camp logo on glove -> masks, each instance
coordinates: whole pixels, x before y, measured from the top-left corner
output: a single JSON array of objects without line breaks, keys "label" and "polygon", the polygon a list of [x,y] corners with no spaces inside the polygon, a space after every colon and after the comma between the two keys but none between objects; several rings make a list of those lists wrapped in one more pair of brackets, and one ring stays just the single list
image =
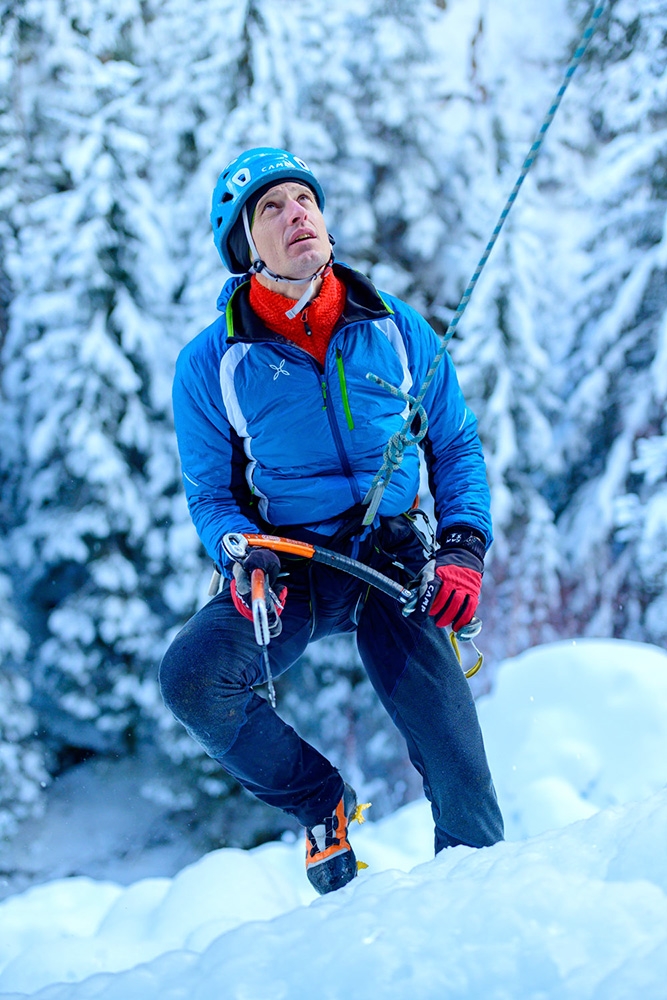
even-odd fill
[{"label": "camp logo on glove", "polygon": [[431,600],[428,614],[435,618],[435,624],[439,627],[451,626],[455,631],[468,624],[474,616],[479,600],[482,583],[482,573],[472,569],[455,565],[447,564],[437,566],[432,584],[436,585],[437,589]]},{"label": "camp logo on glove", "polygon": [[416,610],[419,617],[423,617],[430,612],[431,605],[442,586],[442,581],[437,577],[433,577],[426,585],[424,590],[420,594]]}]

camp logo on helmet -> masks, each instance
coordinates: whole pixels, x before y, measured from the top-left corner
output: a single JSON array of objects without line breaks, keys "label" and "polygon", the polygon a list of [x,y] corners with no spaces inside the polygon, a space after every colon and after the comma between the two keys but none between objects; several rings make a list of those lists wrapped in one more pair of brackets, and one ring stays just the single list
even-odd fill
[{"label": "camp logo on helmet", "polygon": [[251,179],[251,173],[247,169],[243,168],[232,177],[230,182],[238,187],[242,187],[246,185]]},{"label": "camp logo on helmet", "polygon": [[290,169],[296,163],[303,169],[309,172],[312,172],[307,164],[302,160],[294,156],[293,161],[287,160],[276,161],[263,166],[260,169],[260,173],[264,173],[280,169]]}]

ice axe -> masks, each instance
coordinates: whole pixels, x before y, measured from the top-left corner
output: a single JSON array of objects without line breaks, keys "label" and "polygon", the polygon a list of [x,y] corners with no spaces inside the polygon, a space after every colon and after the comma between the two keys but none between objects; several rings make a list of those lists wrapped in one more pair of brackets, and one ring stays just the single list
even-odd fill
[{"label": "ice axe", "polygon": [[[229,556],[235,560],[241,561],[245,558],[249,547],[263,547],[323,564],[347,573],[365,582],[398,601],[402,606],[403,614],[407,616],[416,610],[420,601],[420,586],[409,589],[382,573],[353,558],[313,544],[279,536],[260,533],[244,533],[230,532],[223,537],[223,547]],[[456,632],[452,631],[450,639],[457,658],[461,664],[459,642],[470,642],[479,656],[471,670],[464,671],[467,678],[472,677],[482,666],[483,658],[474,641],[483,626],[481,620],[476,617]],[[268,653],[260,638],[263,633],[258,633],[258,626],[254,625],[257,643],[264,646],[268,670]],[[253,622],[255,617],[253,600]],[[266,614],[266,603],[264,603],[264,614]]]},{"label": "ice axe", "polygon": [[267,583],[265,572],[259,568],[252,570],[250,579],[251,585],[251,604],[253,623],[256,642],[262,648],[262,655],[266,671],[270,705],[275,709],[276,705],[276,698],[268,651],[271,634],[268,618],[267,599],[270,595],[270,588]]},{"label": "ice axe", "polygon": [[416,603],[417,593],[403,586],[384,574],[353,558],[313,544],[273,535],[256,533],[227,533],[223,539],[223,546],[228,555],[237,560],[241,560],[245,558],[249,546],[268,548],[278,552],[308,559],[345,572],[375,587],[396,600],[403,606],[403,613],[408,614],[413,611]]},{"label": "ice axe", "polygon": [[[271,637],[280,631],[280,621],[276,608],[280,601],[272,589],[264,571],[260,568],[254,568],[250,574],[250,601],[255,639],[262,652],[262,656],[265,667],[270,705],[276,708],[276,698],[268,650]],[[245,542],[245,536],[235,533],[223,536],[223,547],[230,557],[242,563],[247,553],[248,546]],[[272,622],[269,621],[269,608],[271,608]]]}]

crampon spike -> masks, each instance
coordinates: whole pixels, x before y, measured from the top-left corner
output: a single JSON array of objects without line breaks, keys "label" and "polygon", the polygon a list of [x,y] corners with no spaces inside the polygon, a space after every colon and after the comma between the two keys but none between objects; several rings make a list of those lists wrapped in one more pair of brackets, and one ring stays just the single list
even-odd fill
[{"label": "crampon spike", "polygon": [[363,813],[372,806],[372,802],[362,803],[357,804],[349,819],[349,823],[355,821],[360,824],[366,822],[366,817]]}]

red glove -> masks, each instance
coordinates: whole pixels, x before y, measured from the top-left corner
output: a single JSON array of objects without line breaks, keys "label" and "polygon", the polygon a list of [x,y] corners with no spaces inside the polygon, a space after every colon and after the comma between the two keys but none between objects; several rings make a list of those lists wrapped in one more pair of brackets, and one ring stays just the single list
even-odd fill
[{"label": "red glove", "polygon": [[[232,579],[230,585],[230,590],[233,603],[237,611],[245,618],[251,621],[253,620],[253,616],[251,606],[246,600],[246,596],[238,592],[236,579]],[[249,596],[250,592],[248,589],[247,596]]]},{"label": "red glove", "polygon": [[486,544],[480,533],[465,525],[455,525],[446,529],[440,540],[440,549],[436,558],[435,576],[428,585],[422,599],[428,608],[428,614],[433,616],[438,627],[451,626],[455,632],[469,624],[476,612],[481,590]]},{"label": "red glove", "polygon": [[[254,569],[261,569],[266,575],[269,586],[272,590],[276,583],[281,566],[278,556],[270,549],[257,547],[251,549],[242,564],[235,563],[233,568],[234,576],[230,584],[230,590],[233,603],[238,612],[245,618],[252,621],[253,617],[250,601],[250,577]],[[278,617],[282,614],[288,589],[283,585],[276,587],[274,592],[276,600],[270,599],[272,607]]]},{"label": "red glove", "polygon": [[435,575],[442,583],[429,608],[429,614],[435,618],[435,624],[439,627],[451,626],[456,631],[470,622],[474,616],[478,604],[482,583],[482,573],[476,570],[452,564],[445,564],[436,567]]}]

